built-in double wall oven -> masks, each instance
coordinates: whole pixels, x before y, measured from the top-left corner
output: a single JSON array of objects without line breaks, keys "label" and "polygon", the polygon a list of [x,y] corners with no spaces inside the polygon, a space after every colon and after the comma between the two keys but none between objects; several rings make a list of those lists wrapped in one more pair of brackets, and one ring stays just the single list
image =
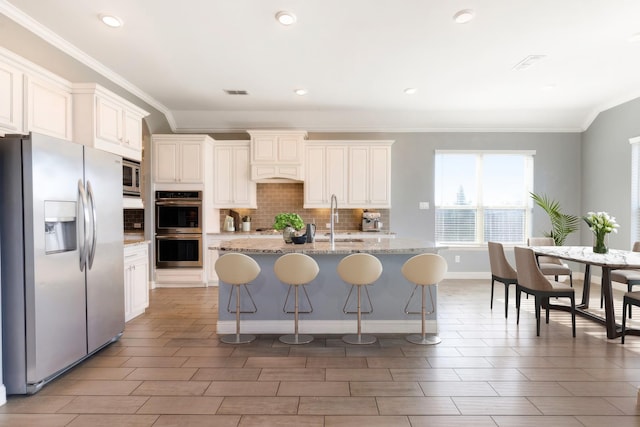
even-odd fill
[{"label": "built-in double wall oven", "polygon": [[155,210],[156,236],[156,268],[201,268],[203,264],[202,235],[202,191],[156,191]]}]

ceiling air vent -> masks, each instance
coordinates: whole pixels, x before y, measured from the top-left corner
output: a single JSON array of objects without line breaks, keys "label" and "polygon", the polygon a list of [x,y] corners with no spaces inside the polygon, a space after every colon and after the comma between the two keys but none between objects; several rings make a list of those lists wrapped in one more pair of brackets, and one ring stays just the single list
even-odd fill
[{"label": "ceiling air vent", "polygon": [[225,90],[223,91],[229,95],[248,95],[248,92],[245,90]]}]

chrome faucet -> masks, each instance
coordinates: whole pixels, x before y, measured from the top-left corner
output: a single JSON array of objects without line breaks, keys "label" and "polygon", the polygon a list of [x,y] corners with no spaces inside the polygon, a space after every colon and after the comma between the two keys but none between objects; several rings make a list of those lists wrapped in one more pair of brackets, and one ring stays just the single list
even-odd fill
[{"label": "chrome faucet", "polygon": [[[337,196],[332,193],[330,201],[330,240],[331,248],[334,249],[335,245],[334,230],[335,222],[339,222],[337,210],[338,206],[337,200]],[[335,207],[333,206],[335,201]]]}]

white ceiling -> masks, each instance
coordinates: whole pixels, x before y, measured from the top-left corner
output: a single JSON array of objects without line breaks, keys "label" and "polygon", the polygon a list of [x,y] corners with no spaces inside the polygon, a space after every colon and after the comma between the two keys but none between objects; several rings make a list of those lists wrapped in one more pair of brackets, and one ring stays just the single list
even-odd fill
[{"label": "white ceiling", "polygon": [[[223,132],[249,129],[296,128],[311,131],[424,131],[455,130],[583,131],[600,111],[640,96],[640,42],[629,42],[629,37],[640,32],[640,0],[189,0],[180,2],[173,0],[0,0],[0,12],[45,36],[48,29],[63,39],[53,43],[128,87],[164,113],[176,132]],[[120,29],[109,29],[98,20],[99,13],[114,13],[125,22]],[[297,24],[284,28],[274,18],[279,10],[289,10],[297,16]],[[451,17],[460,9],[473,9],[476,18],[467,24],[456,24]],[[519,72],[512,68],[528,55],[546,55],[542,60]],[[227,96],[225,89],[249,91],[247,96]],[[308,96],[294,95],[295,88],[307,88]],[[406,87],[418,88],[413,96],[402,93]]]}]

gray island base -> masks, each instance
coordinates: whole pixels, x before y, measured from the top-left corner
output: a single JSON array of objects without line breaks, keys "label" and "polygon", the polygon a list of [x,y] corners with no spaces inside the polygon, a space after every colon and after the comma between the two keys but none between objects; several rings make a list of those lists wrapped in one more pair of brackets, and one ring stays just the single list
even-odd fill
[{"label": "gray island base", "polygon": [[[336,268],[341,259],[352,253],[369,253],[377,257],[383,265],[382,275],[373,285],[367,286],[373,306],[373,313],[363,315],[362,326],[363,333],[419,333],[421,327],[420,314],[405,314],[405,306],[415,286],[405,279],[401,272],[402,265],[412,256],[423,253],[436,253],[439,247],[418,240],[398,238],[392,239],[351,239],[347,241],[336,241],[333,249],[327,240],[298,245],[285,243],[279,239],[246,238],[220,242],[208,250],[218,250],[220,257],[228,252],[240,252],[252,257],[260,266],[262,273],[248,286],[258,309],[257,313],[241,315],[241,329],[243,333],[262,334],[284,334],[293,332],[293,315],[282,312],[289,286],[279,281],[273,270],[274,263],[282,255],[293,252],[304,253],[315,259],[319,266],[319,275],[306,287],[314,312],[300,315],[300,333],[313,334],[335,334],[354,333],[356,329],[356,314],[344,314],[343,309],[350,287],[338,276]],[[226,311],[232,286],[219,282],[219,316],[217,324],[217,334],[235,333],[235,314]],[[427,316],[427,333],[437,333],[436,312]],[[420,311],[420,293],[418,289],[409,307],[409,311]],[[242,311],[251,309],[250,300],[242,289]],[[309,306],[303,292],[300,292],[300,311],[309,311]],[[356,311],[355,289],[345,310]],[[362,311],[369,310],[368,301],[363,289]],[[287,311],[293,311],[293,298],[289,297]],[[433,292],[433,304],[437,309],[437,292]],[[230,308],[235,309],[235,295]],[[431,308],[431,301],[427,298],[427,308]]]}]

